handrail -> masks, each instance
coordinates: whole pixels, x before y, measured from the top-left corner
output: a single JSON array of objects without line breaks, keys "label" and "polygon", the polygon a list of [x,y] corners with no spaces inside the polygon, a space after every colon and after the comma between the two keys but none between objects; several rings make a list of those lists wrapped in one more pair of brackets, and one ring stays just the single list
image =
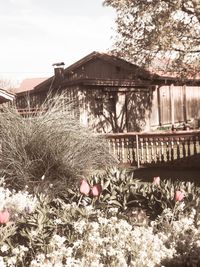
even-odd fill
[{"label": "handrail", "polygon": [[107,138],[114,138],[118,137],[125,138],[135,136],[137,135],[143,137],[152,137],[175,136],[183,135],[184,136],[190,136],[196,134],[200,134],[200,130],[189,130],[185,131],[181,130],[182,131],[165,131],[147,132],[136,132],[118,133],[107,133],[103,135]]}]

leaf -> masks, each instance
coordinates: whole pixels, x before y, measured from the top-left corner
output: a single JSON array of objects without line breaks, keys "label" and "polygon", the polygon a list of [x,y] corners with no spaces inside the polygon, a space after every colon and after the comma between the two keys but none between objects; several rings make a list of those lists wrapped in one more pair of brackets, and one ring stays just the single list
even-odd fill
[{"label": "leaf", "polygon": [[110,180],[106,181],[103,185],[103,190],[107,189],[110,184]]},{"label": "leaf", "polygon": [[119,206],[119,207],[123,207],[123,205],[119,202],[116,200],[111,200],[107,203],[112,204]]}]

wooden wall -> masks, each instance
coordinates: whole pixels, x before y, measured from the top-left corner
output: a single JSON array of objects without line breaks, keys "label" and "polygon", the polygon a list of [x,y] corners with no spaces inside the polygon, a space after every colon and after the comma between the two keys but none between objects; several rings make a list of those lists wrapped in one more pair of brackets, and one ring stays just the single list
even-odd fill
[{"label": "wooden wall", "polygon": [[[83,65],[85,66],[81,66],[72,71],[70,71],[66,74],[66,78],[71,81],[72,80],[87,78],[90,79],[107,79],[105,80],[114,79],[118,80],[121,79],[135,79],[136,75],[138,74],[138,70],[136,69],[135,71],[126,69],[121,66],[118,66],[102,60],[100,59],[96,59],[88,62]],[[139,74],[141,75],[141,70]]]},{"label": "wooden wall", "polygon": [[[143,89],[127,88],[117,88],[93,86],[87,87],[82,86],[71,86],[62,89],[72,101],[75,108],[73,112],[77,115],[83,124],[91,126],[99,132],[117,132],[148,131],[153,130],[161,126],[167,126],[200,119],[200,86],[178,86],[170,85],[158,86],[154,89],[150,88]],[[33,94],[27,94],[19,95],[16,100],[18,108],[27,108],[27,100],[30,96],[30,107],[35,107],[40,106],[46,97],[45,91],[43,92],[36,92]]]},{"label": "wooden wall", "polygon": [[180,86],[168,85],[166,86],[158,86],[153,94],[152,110],[151,110],[149,119],[150,121],[150,128],[154,128],[157,126],[162,126],[173,124],[177,124],[190,121],[194,119],[200,119],[200,86]]}]

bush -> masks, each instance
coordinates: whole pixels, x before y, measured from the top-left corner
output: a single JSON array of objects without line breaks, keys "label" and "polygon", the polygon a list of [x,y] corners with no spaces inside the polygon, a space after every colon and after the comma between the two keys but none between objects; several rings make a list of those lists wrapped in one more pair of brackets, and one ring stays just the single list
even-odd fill
[{"label": "bush", "polygon": [[31,188],[35,187],[37,183],[43,179],[49,183],[53,183],[55,188],[59,191],[65,188],[65,185],[69,186],[74,183],[74,179],[91,173],[95,170],[104,169],[115,161],[109,154],[104,139],[99,137],[85,127],[83,127],[73,115],[73,104],[68,103],[63,106],[63,100],[67,101],[65,95],[58,95],[49,101],[48,108],[46,108],[46,102],[36,116],[32,116],[24,117],[20,115],[15,107],[11,107],[3,106],[0,116],[0,136],[2,144],[2,148],[0,154],[0,166],[6,176],[12,184],[19,188],[27,184]]}]

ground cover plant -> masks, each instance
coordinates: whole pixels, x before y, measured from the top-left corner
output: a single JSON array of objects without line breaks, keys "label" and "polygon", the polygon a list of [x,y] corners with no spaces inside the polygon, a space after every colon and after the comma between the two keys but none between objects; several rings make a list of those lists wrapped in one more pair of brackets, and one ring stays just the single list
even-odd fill
[{"label": "ground cover plant", "polygon": [[[200,220],[198,216],[199,206],[199,189],[192,184],[171,183],[170,185],[176,189],[169,198],[175,205],[165,206],[162,211],[158,213],[155,219],[150,219],[150,214],[145,214],[147,219],[141,221],[143,206],[141,201],[140,209],[134,209],[132,213],[126,212],[130,207],[108,201],[105,180],[105,176],[103,181],[96,177],[89,181],[85,177],[77,187],[76,197],[71,201],[64,197],[55,196],[49,192],[45,193],[32,194],[28,193],[27,188],[21,191],[7,189],[5,182],[2,180],[0,188],[0,241],[0,266],[29,266],[33,267],[84,266],[114,266],[118,267],[127,266],[153,266],[199,266],[200,262],[199,250],[200,246]],[[148,188],[148,194],[154,197],[156,188],[163,190],[165,181],[160,181],[160,177],[155,177],[151,184],[146,184],[137,193],[139,203],[145,191],[144,187]],[[110,183],[113,189],[116,185],[116,176],[121,180],[125,179],[121,172],[110,171],[114,176]],[[132,180],[131,184],[135,184],[135,189],[141,186],[140,181]],[[114,195],[110,194],[110,201]],[[117,201],[124,201],[123,197]],[[55,189],[49,186],[49,190]],[[193,198],[189,197],[192,193]]]},{"label": "ground cover plant", "polygon": [[104,139],[96,135],[91,131],[80,124],[77,118],[73,115],[75,111],[73,103],[70,103],[65,95],[61,94],[48,99],[39,109],[36,116],[21,116],[18,112],[16,106],[3,106],[0,115],[0,137],[1,141],[0,160],[0,167],[3,173],[15,187],[22,188],[24,184],[34,189],[42,179],[47,180],[56,185],[59,192],[62,190],[65,184],[69,187],[76,178],[90,173],[96,170],[103,169],[112,164],[114,161],[111,155],[109,155]]}]

